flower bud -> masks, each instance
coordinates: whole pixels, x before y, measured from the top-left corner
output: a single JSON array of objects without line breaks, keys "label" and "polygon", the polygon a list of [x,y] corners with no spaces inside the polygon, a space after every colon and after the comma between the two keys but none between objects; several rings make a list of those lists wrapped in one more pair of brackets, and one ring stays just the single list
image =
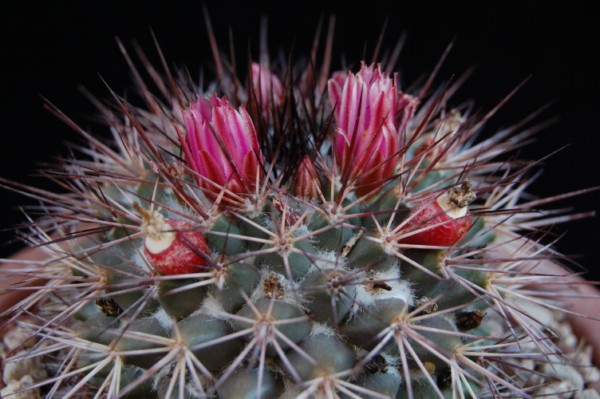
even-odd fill
[{"label": "flower bud", "polygon": [[315,199],[319,198],[319,193],[321,189],[318,172],[312,160],[307,156],[305,156],[299,166],[294,179],[293,186],[293,193],[298,196],[309,199]]},{"label": "flower bud", "polygon": [[393,174],[396,164],[399,147],[398,127],[395,122],[398,94],[395,80],[374,66],[363,66],[357,74],[349,73],[342,83],[339,73],[329,80],[329,97],[334,110],[335,121],[337,126],[334,147],[336,161],[342,172],[342,176],[355,180],[356,192],[360,195],[366,195],[378,188]]},{"label": "flower bud", "polygon": [[191,169],[197,174],[196,178],[200,186],[204,188],[207,196],[214,200],[223,189],[234,194],[247,194],[252,192],[256,186],[257,179],[262,178],[261,157],[257,136],[254,126],[248,114],[244,108],[234,109],[226,99],[213,98],[212,104],[203,98],[183,112],[186,132],[185,138],[181,139],[182,144],[186,158]]},{"label": "flower bud", "polygon": [[256,63],[252,63],[251,68],[251,80],[253,90],[261,107],[263,116],[268,119],[272,108],[276,109],[281,105],[283,94],[283,87],[280,80],[275,74],[271,73],[266,66]]}]

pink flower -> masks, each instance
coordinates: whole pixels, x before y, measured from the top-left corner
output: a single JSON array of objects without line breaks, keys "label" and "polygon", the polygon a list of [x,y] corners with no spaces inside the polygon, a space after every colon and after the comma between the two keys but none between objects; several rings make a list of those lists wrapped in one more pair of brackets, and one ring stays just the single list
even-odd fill
[{"label": "pink flower", "polygon": [[251,80],[253,90],[262,109],[263,116],[268,117],[271,107],[278,108],[281,104],[283,93],[283,87],[277,76],[270,72],[267,67],[256,63],[252,63],[251,68]]},{"label": "pink flower", "polygon": [[409,101],[409,96],[401,95],[398,90],[395,79],[390,78],[388,74],[373,65],[367,66],[363,64],[358,74],[348,73],[344,79],[340,73],[335,73],[328,83],[329,100],[334,108],[334,116],[337,127],[334,148],[337,163],[346,178],[355,179],[356,191],[359,195],[366,195],[381,186],[394,172],[398,157],[399,147],[399,134],[414,111],[414,101]]},{"label": "pink flower", "polygon": [[206,195],[214,199],[224,189],[235,194],[246,194],[252,192],[256,186],[257,178],[262,178],[261,155],[255,128],[248,114],[244,108],[237,110],[230,105],[226,98],[221,99],[214,97],[210,99],[201,99],[191,105],[184,113],[186,136],[181,142],[190,168],[197,173],[196,178],[201,187],[205,188]]}]

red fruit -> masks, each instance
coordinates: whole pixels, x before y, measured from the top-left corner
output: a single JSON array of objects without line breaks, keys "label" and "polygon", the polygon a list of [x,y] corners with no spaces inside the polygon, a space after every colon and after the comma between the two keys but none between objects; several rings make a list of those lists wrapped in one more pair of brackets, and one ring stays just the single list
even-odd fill
[{"label": "red fruit", "polygon": [[146,235],[144,243],[144,251],[148,260],[157,272],[163,275],[172,275],[203,272],[209,269],[206,260],[209,250],[203,234],[196,230],[191,223],[180,220],[165,220],[158,212],[150,214],[151,219],[144,222]]},{"label": "red fruit", "polygon": [[472,218],[466,206],[475,199],[475,195],[471,190],[471,183],[467,181],[459,187],[453,188],[438,197],[426,200],[413,209],[407,219],[409,219],[405,228],[401,231],[403,235],[419,229],[419,232],[400,239],[399,243],[406,244],[440,246],[452,246],[461,240],[472,225]]}]

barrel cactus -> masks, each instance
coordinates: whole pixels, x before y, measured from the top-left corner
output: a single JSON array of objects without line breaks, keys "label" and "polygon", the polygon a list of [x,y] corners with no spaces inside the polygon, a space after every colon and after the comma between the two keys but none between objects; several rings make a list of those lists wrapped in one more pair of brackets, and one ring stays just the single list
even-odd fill
[{"label": "barrel cactus", "polygon": [[[45,261],[27,263],[3,273],[27,275],[20,287],[33,284],[32,293],[2,314],[6,317],[4,395],[17,398],[125,397],[130,398],[462,398],[555,396],[598,397],[587,385],[597,376],[587,362],[567,357],[552,320],[562,307],[543,287],[563,277],[543,272],[542,265],[555,255],[540,229],[557,221],[555,212],[540,210],[548,201],[525,196],[534,165],[506,155],[525,144],[536,127],[528,119],[480,140],[479,134],[492,113],[480,115],[463,106],[451,106],[455,85],[432,91],[431,80],[410,94],[398,85],[393,56],[376,63],[363,62],[347,70],[330,72],[330,58],[294,62],[271,62],[264,52],[257,63],[249,61],[244,79],[214,45],[216,81],[202,86],[165,68],[163,73],[143,61],[157,92],[151,91],[125,50],[143,105],[135,105],[114,93],[112,105],[94,99],[115,140],[108,142],[97,139],[56,109],[52,110],[86,139],[78,158],[68,161],[52,175],[69,192],[60,194],[14,186],[41,200],[42,218],[30,220],[26,240],[45,254]],[[569,379],[559,378],[579,368],[588,370]]]}]

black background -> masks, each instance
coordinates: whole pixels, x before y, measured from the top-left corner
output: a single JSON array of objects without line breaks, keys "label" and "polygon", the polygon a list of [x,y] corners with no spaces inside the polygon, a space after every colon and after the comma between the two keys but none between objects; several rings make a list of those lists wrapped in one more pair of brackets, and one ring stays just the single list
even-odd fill
[{"label": "black background", "polygon": [[[565,145],[571,144],[544,164],[544,174],[531,188],[536,195],[546,196],[600,184],[598,144],[600,109],[600,65],[597,59],[599,32],[593,11],[577,2],[553,5],[532,1],[508,2],[445,2],[366,1],[359,4],[297,1],[251,2],[206,1],[215,30],[223,49],[227,44],[228,27],[232,28],[237,57],[244,66],[249,47],[256,54],[260,17],[266,15],[269,21],[269,42],[272,49],[282,48],[287,55],[293,42],[297,55],[308,52],[320,15],[337,15],[333,59],[359,60],[366,46],[368,55],[372,51],[384,21],[388,20],[384,47],[392,47],[402,32],[408,33],[408,41],[400,60],[402,81],[411,82],[430,71],[449,42],[456,38],[455,46],[441,73],[442,78],[457,75],[472,65],[478,68],[457,97],[457,102],[472,99],[486,111],[529,75],[533,76],[520,92],[491,122],[488,131],[507,126],[550,101],[554,103],[539,121],[557,116],[561,121],[539,134],[537,142],[522,151],[523,158],[537,159]],[[131,87],[130,75],[114,41],[117,36],[128,45],[135,39],[156,62],[150,29],[154,31],[169,63],[179,66],[186,65],[193,77],[211,61],[208,42],[199,1],[68,1],[3,3],[0,12],[1,69],[0,80],[0,175],[6,178],[46,187],[48,183],[32,175],[40,165],[68,152],[65,143],[79,141],[77,135],[43,108],[42,95],[86,128],[101,134],[104,130],[93,121],[94,109],[78,90],[80,84],[103,99],[110,96],[100,76],[118,93],[125,94]],[[591,270],[594,277],[600,280],[600,219],[596,217],[559,226],[553,232],[566,234],[557,247]],[[0,195],[2,205],[0,227],[9,228],[22,219],[17,205],[30,203],[26,198],[3,190]],[[599,192],[559,203],[582,211],[599,209]],[[7,256],[19,246],[13,243],[0,246],[0,256]],[[13,233],[6,231],[0,234],[0,242],[9,241]]]}]

